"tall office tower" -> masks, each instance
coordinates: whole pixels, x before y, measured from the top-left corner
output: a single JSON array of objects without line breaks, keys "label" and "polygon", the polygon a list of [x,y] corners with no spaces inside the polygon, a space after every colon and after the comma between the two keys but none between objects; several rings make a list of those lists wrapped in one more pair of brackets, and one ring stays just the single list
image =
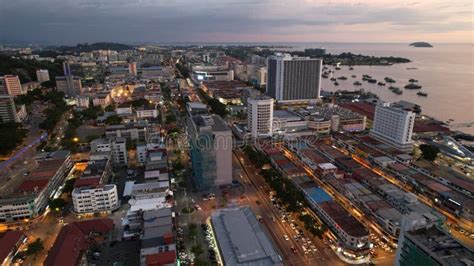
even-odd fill
[{"label": "tall office tower", "polygon": [[222,118],[217,115],[208,115],[200,114],[188,118],[188,129],[191,159],[195,176],[195,180],[196,187],[200,190],[206,190],[224,185],[232,184],[232,134],[231,130]]},{"label": "tall office tower", "polygon": [[317,99],[320,97],[321,82],[322,60],[305,57],[293,57],[288,54],[283,54],[277,53],[277,54],[268,58],[267,69],[268,76],[267,85],[267,94],[276,100],[281,102],[290,101],[299,101]]},{"label": "tall office tower", "polygon": [[70,75],[66,76],[56,76],[56,86],[58,91],[63,91],[66,96],[73,97],[77,96],[82,94],[82,84],[80,79],[81,78]]},{"label": "tall office tower", "polygon": [[376,105],[373,127],[370,133],[373,137],[392,146],[397,149],[406,152],[411,152],[413,147],[412,135],[415,119],[415,113],[402,109],[402,108],[393,106],[389,103],[385,103]]},{"label": "tall office tower", "polygon": [[136,62],[130,62],[129,65],[129,73],[133,75],[133,76],[137,76],[137,66]]},{"label": "tall office tower", "polygon": [[37,78],[38,82],[43,83],[41,82],[49,81],[50,79],[49,75],[49,71],[46,69],[39,69],[41,70],[37,70],[36,73]]},{"label": "tall office tower", "polygon": [[66,96],[70,97],[74,97],[82,94],[82,84],[80,78],[73,75],[72,75],[69,63],[67,61],[63,63],[63,68],[64,76],[56,76],[56,86],[58,91],[63,91]]},{"label": "tall office tower", "polygon": [[16,109],[14,101],[12,96],[8,95],[0,95],[0,123],[11,122],[16,122],[17,120]]},{"label": "tall office tower", "polygon": [[18,76],[16,75],[6,75],[2,77],[0,77],[0,94],[7,94],[12,96],[16,96],[21,95],[26,93],[26,92],[22,87]]},{"label": "tall office tower", "polygon": [[274,102],[273,98],[267,97],[265,96],[249,97],[247,103],[247,115],[248,121],[247,126],[251,134],[252,138],[255,138],[263,136],[272,136],[273,110],[273,106]]}]

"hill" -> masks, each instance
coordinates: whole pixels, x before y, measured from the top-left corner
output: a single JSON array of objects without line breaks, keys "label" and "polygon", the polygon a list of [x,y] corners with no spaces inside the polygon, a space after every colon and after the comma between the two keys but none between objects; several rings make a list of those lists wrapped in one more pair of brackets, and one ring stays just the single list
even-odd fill
[{"label": "hill", "polygon": [[410,46],[415,47],[433,47],[430,43],[426,42],[413,42],[415,43],[411,43]]},{"label": "hill", "polygon": [[36,81],[36,70],[41,69],[49,69],[50,80],[54,80],[57,75],[63,75],[62,65],[62,61],[56,60],[54,63],[46,61],[40,61],[23,59],[19,59],[13,58],[9,56],[4,55],[0,55],[0,75],[5,75],[9,74],[18,75],[22,83],[24,83],[32,81]]},{"label": "hill", "polygon": [[128,45],[124,44],[117,43],[101,42],[97,42],[99,43],[94,43],[90,44],[86,43],[82,44],[78,44],[75,46],[60,46],[53,49],[47,49],[50,50],[54,50],[65,53],[71,53],[90,52],[96,50],[111,50],[120,51],[133,49],[133,46]]}]

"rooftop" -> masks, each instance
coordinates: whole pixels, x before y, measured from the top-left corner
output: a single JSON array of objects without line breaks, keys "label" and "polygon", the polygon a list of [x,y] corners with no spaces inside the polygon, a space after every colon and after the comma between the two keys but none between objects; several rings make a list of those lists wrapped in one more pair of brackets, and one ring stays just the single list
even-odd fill
[{"label": "rooftop", "polygon": [[283,265],[272,241],[261,226],[252,210],[248,206],[234,209],[222,209],[217,211],[212,214],[211,219],[212,224],[223,259],[226,265]]}]

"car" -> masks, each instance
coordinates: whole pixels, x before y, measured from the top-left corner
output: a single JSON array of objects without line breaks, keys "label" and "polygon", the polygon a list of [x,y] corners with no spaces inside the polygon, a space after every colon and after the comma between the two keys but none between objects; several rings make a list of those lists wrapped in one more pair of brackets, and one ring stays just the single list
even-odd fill
[{"label": "car", "polygon": [[470,234],[469,237],[470,239],[474,239],[474,233],[472,234]]},{"label": "car", "polygon": [[296,254],[297,252],[296,248],[292,246],[291,249],[292,252]]},{"label": "car", "polygon": [[289,239],[288,235],[284,235],[285,240],[288,241]]},{"label": "car", "polygon": [[466,233],[465,232],[464,228],[463,230],[462,228],[459,232],[462,234]]},{"label": "car", "polygon": [[196,205],[198,204],[194,205],[195,209],[199,211],[203,209],[198,205]]}]

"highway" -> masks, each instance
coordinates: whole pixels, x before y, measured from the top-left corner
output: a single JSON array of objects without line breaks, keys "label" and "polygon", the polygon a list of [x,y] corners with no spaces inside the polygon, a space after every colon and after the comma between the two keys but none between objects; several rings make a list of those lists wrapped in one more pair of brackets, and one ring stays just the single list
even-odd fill
[{"label": "highway", "polygon": [[[236,151],[233,156],[234,166],[237,165],[242,169],[242,184],[245,190],[245,194],[249,199],[250,204],[257,214],[262,216],[263,221],[281,252],[285,263],[291,265],[346,265],[333,253],[331,249],[324,245],[321,240],[312,241],[317,248],[317,252],[305,255],[302,246],[302,241],[293,239],[296,234],[295,230],[291,228],[288,222],[283,223],[280,218],[280,214],[276,207],[271,202],[269,196],[270,189],[262,177],[258,175],[258,171],[241,152]],[[291,251],[291,247],[296,248],[296,255]],[[285,240],[284,234],[288,236],[289,240]],[[305,238],[311,234],[305,232]],[[258,199],[259,204],[255,203]]]}]

